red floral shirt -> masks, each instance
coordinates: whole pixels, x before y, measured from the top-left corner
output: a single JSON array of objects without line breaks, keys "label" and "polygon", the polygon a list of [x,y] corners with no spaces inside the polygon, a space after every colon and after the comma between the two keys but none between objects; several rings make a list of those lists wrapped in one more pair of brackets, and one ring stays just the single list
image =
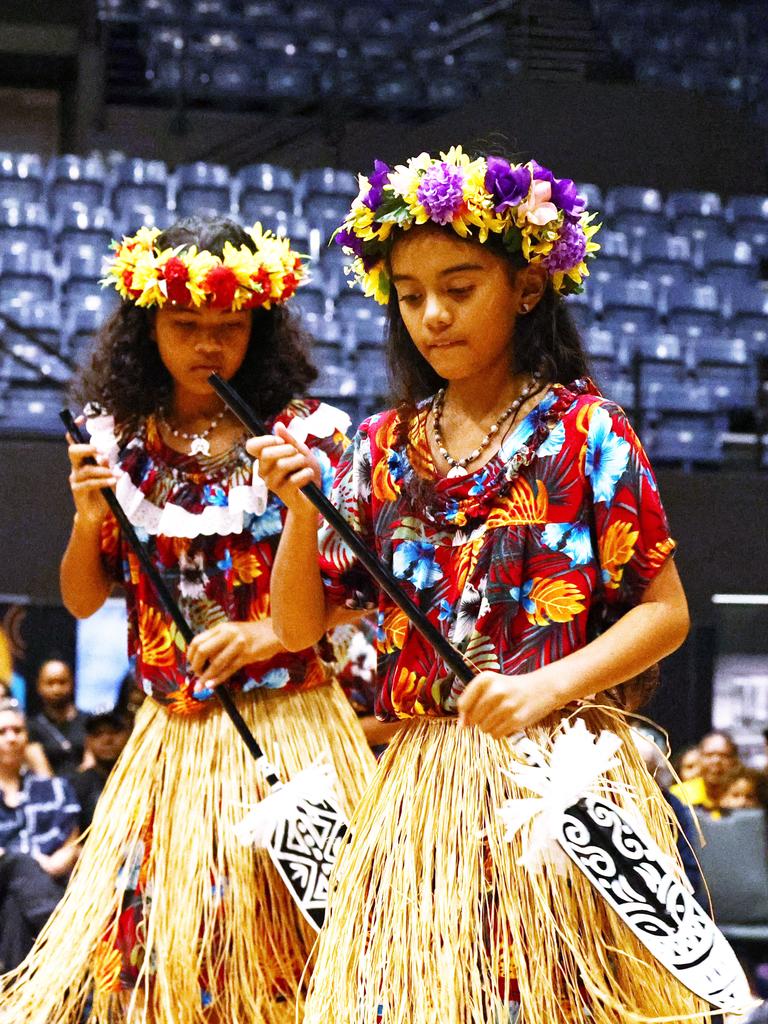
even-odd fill
[{"label": "red floral shirt", "polygon": [[[622,409],[602,397],[589,379],[568,386],[555,385],[505,441],[498,453],[479,471],[458,477],[443,477],[436,471],[425,430],[429,403],[422,404],[411,428],[407,446],[398,441],[398,411],[386,411],[365,420],[338,467],[332,500],[402,584],[407,593],[475,667],[512,674],[527,673],[576,651],[637,602],[674,548],[651,466]],[[321,565],[330,598],[351,607],[378,607],[378,683],[374,710],[384,721],[420,715],[452,715],[463,687],[401,612],[379,589],[329,527],[321,535]]]},{"label": "red floral shirt", "polygon": [[[252,486],[253,462],[242,443],[221,456],[189,456],[173,450],[162,439],[152,418],[138,435],[113,448],[109,460],[123,471],[116,491],[133,524],[195,633],[225,621],[257,621],[270,615],[270,575],[284,520],[285,506],[262,486],[263,511],[255,512]],[[192,696],[193,678],[187,672],[185,646],[133,552],[121,536],[115,519],[109,514],[101,531],[102,560],[110,576],[125,586],[128,617],[128,645],[137,676],[146,692],[172,712],[191,713],[201,710],[213,691]],[[323,486],[330,492],[334,471],[348,442],[345,432],[349,421],[345,414],[313,399],[295,401],[269,423],[295,424],[300,419],[308,424],[299,434],[318,456],[323,472]],[[260,687],[307,688],[327,680],[327,667],[313,648],[297,653],[284,652],[265,662],[248,665],[231,678],[230,686],[244,690]]]}]

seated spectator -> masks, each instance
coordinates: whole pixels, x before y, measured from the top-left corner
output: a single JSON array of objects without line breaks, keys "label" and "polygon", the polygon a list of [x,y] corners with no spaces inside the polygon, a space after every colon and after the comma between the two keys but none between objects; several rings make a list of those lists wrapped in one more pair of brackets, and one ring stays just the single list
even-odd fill
[{"label": "seated spectator", "polygon": [[94,762],[93,766],[79,771],[70,777],[80,808],[80,831],[84,832],[91,823],[96,805],[110,772],[114,766],[130,735],[132,724],[117,708],[91,713],[85,722],[86,747]]},{"label": "seated spectator", "polygon": [[701,759],[698,744],[685,747],[673,759],[673,766],[680,780],[680,781],[685,782],[700,775]]},{"label": "seated spectator", "polygon": [[54,775],[69,776],[82,766],[85,743],[85,721],[87,716],[76,708],[74,697],[75,688],[72,670],[63,660],[49,659],[42,664],[37,675],[36,686],[42,705],[42,711],[29,720],[30,740],[41,744]]},{"label": "seated spectator", "polygon": [[703,738],[699,744],[700,760],[700,772],[698,776],[671,787],[671,793],[688,804],[706,811],[713,817],[717,818],[721,817],[720,807],[722,798],[736,772],[740,766],[737,747],[731,736],[723,731],[712,731]]},{"label": "seated spectator", "polygon": [[[34,742],[28,742],[25,751],[25,766],[35,774],[46,777],[50,777],[52,773],[41,744]],[[6,700],[15,701],[23,711],[23,705],[17,699],[8,685],[0,681],[0,702]]]},{"label": "seated spectator", "polygon": [[68,875],[77,857],[79,807],[69,783],[61,778],[41,778],[23,768],[27,738],[25,717],[16,701],[5,698],[0,703],[0,973],[13,968],[24,959],[34,940],[61,896]]},{"label": "seated spectator", "polygon": [[139,709],[147,697],[141,685],[136,679],[133,670],[128,670],[120,683],[115,708],[132,723]]},{"label": "seated spectator", "polygon": [[763,806],[760,796],[760,783],[761,773],[749,768],[740,768],[731,779],[720,801],[720,807],[727,810],[747,808],[759,808]]}]

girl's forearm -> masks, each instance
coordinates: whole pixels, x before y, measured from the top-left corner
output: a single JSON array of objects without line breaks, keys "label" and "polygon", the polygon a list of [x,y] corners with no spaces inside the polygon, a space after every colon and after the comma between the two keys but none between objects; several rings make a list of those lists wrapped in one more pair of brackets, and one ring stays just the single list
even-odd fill
[{"label": "girl's forearm", "polygon": [[312,513],[299,515],[289,509],[271,577],[271,603],[273,628],[280,642],[290,651],[302,650],[318,642],[329,626],[325,597],[318,561],[317,528],[317,517],[312,508]]},{"label": "girl's forearm", "polygon": [[60,585],[63,602],[68,611],[78,619],[87,618],[102,606],[111,592],[112,583],[102,564],[100,549],[100,527],[84,521],[76,514],[69,542],[60,566]]},{"label": "girl's forearm", "polygon": [[684,642],[689,626],[687,608],[683,599],[682,603],[674,602],[647,601],[634,607],[595,640],[548,667],[558,698],[558,706],[563,706],[573,700],[585,698],[632,679],[677,649]]}]

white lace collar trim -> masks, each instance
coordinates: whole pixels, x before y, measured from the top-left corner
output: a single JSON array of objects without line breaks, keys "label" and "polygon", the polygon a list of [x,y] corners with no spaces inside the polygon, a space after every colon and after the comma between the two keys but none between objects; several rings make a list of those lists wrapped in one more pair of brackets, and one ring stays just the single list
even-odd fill
[{"label": "white lace collar trim", "polygon": [[[115,493],[130,522],[150,534],[171,537],[192,538],[202,535],[229,535],[243,532],[246,514],[262,515],[266,511],[269,494],[265,484],[254,467],[250,484],[229,484],[226,504],[208,504],[199,512],[191,512],[169,499],[162,507],[150,500],[132,480],[126,471],[118,476]],[[337,430],[344,433],[349,429],[350,420],[346,413],[322,402],[317,409],[305,417],[297,415],[289,423],[288,430],[303,443],[309,435],[319,439],[330,436]],[[106,457],[110,467],[120,469],[120,452],[114,429],[114,417],[107,415],[99,415],[87,419],[86,424],[93,444],[101,455]],[[141,443],[135,439],[129,445]]]}]

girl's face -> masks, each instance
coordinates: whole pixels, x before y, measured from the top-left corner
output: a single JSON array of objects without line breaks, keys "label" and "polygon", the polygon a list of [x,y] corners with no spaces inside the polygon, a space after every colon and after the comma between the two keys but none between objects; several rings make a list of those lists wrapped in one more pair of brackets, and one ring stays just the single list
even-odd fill
[{"label": "girl's face", "polygon": [[155,321],[155,338],[161,359],[173,379],[175,388],[199,395],[211,395],[208,376],[214,371],[228,381],[236,374],[246,355],[250,340],[252,315],[250,310],[235,311],[205,308],[165,307],[157,311]]},{"label": "girl's face", "polygon": [[697,777],[700,770],[700,758],[698,750],[694,748],[686,752],[681,758],[679,774],[681,780],[684,781]]},{"label": "girl's face", "polygon": [[760,807],[755,785],[752,779],[745,777],[738,777],[731,784],[723,795],[720,802],[722,807],[733,809],[742,808],[755,808]]},{"label": "girl's face", "polygon": [[464,241],[430,225],[409,230],[393,246],[390,261],[393,283],[397,293],[400,313],[414,345],[440,376],[450,381],[485,375],[490,368],[507,367],[511,375],[512,360],[511,341],[517,316],[524,301],[531,307],[542,293],[546,279],[544,273],[525,271],[512,274],[506,260],[479,244]]}]

